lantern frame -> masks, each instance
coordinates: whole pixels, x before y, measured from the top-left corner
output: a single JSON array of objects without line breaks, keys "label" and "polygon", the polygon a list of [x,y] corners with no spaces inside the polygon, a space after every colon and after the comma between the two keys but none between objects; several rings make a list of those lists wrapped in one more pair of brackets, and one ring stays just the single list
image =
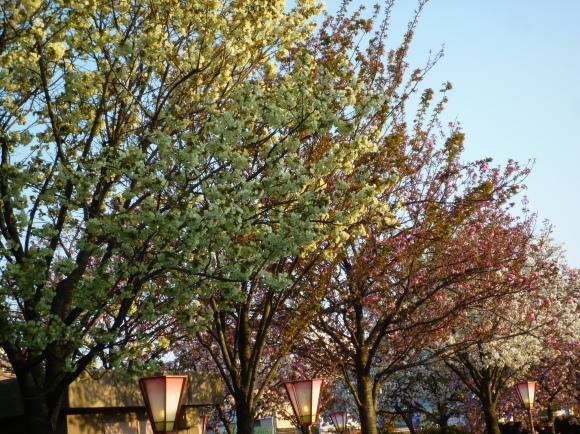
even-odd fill
[{"label": "lantern frame", "polygon": [[514,389],[515,388],[519,396],[521,402],[525,409],[529,409],[533,408],[535,397],[536,382],[523,382],[514,385]]},{"label": "lantern frame", "polygon": [[343,412],[339,412],[333,413],[329,415],[336,430],[339,433],[347,432],[347,426],[348,412],[346,411],[341,411]]},{"label": "lantern frame", "polygon": [[139,383],[146,407],[148,417],[154,433],[174,433],[178,428],[179,413],[181,409],[181,405],[188,377],[185,375],[166,375],[162,376],[146,377],[139,379]]},{"label": "lantern frame", "polygon": [[304,426],[311,426],[318,423],[322,392],[325,379],[321,378],[317,379],[290,381],[284,382],[285,387],[293,409],[296,416],[300,424]]}]

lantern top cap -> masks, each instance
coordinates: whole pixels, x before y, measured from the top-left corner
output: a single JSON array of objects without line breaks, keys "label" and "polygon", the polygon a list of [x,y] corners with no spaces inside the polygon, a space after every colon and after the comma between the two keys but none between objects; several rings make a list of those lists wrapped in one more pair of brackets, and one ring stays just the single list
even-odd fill
[{"label": "lantern top cap", "polygon": [[188,378],[188,375],[153,375],[155,376],[142,377],[138,379],[139,383],[143,383],[151,380],[155,380],[173,378],[181,378],[186,380],[187,382]]},{"label": "lantern top cap", "polygon": [[144,377],[139,378],[139,380],[155,379],[160,378],[185,378],[189,376],[187,375],[173,375],[167,374],[169,375],[163,375],[160,374],[156,375]]},{"label": "lantern top cap", "polygon": [[519,390],[526,389],[535,389],[537,382],[522,382],[514,384],[514,387]]},{"label": "lantern top cap", "polygon": [[323,381],[326,379],[324,378],[318,378],[314,379],[309,379],[291,380],[285,380],[282,382],[287,383],[293,383],[308,382],[319,381]]}]

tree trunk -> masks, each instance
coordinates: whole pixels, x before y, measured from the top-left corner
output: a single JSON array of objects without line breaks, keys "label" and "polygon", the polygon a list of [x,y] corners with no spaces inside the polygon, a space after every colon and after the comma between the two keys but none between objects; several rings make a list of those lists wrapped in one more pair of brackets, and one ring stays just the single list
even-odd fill
[{"label": "tree trunk", "polygon": [[408,412],[408,411],[401,410],[399,411],[398,407],[394,407],[396,408],[394,409],[398,411],[400,416],[402,417],[404,422],[409,430],[410,434],[416,434],[416,432],[415,428],[413,424],[413,414]]},{"label": "tree trunk", "polygon": [[450,416],[448,415],[443,415],[438,418],[438,426],[439,424],[441,430],[441,434],[447,434],[448,430],[448,423]]},{"label": "tree trunk", "polygon": [[253,407],[252,403],[248,400],[250,394],[247,394],[242,390],[238,390],[235,395],[236,421],[237,434],[253,434],[254,426],[254,416]]},{"label": "tree trunk", "polygon": [[551,402],[550,402],[547,407],[547,413],[548,425],[550,430],[550,434],[556,434],[555,419],[555,415],[552,406]]},{"label": "tree trunk", "polygon": [[483,409],[487,431],[488,434],[501,434],[497,417],[496,408],[496,403],[490,399],[490,397],[484,395],[480,397]]},{"label": "tree trunk", "polygon": [[67,360],[67,354],[59,351],[53,347],[53,352],[45,359],[39,359],[32,361],[24,356],[21,350],[12,344],[6,343],[2,347],[6,353],[15,375],[19,387],[25,419],[25,432],[31,434],[50,434],[55,433],[60,410],[68,386],[79,374],[72,375],[66,372],[63,360]]},{"label": "tree trunk", "polygon": [[357,392],[360,403],[358,407],[362,434],[378,434],[377,425],[376,405],[374,401],[372,380],[370,375],[362,375],[357,378]]},{"label": "tree trunk", "polygon": [[56,432],[56,428],[49,420],[50,418],[45,414],[40,413],[36,413],[37,406],[29,404],[25,406],[26,428],[26,433],[31,434],[53,434]]},{"label": "tree trunk", "polygon": [[[63,395],[49,394],[42,388],[36,387],[31,381],[27,381],[28,378],[22,379],[18,377],[26,422],[26,432],[30,434],[52,434],[56,432],[56,423],[62,397]],[[32,377],[28,374],[26,377]]]}]

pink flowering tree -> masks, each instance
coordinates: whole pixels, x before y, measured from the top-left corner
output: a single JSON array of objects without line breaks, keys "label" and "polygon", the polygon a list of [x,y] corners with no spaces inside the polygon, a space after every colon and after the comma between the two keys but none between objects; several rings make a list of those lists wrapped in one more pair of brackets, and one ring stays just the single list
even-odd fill
[{"label": "pink flowering tree", "polygon": [[561,335],[562,330],[574,326],[577,307],[575,299],[569,296],[576,291],[576,284],[570,277],[569,273],[563,272],[559,269],[560,259],[551,244],[547,241],[541,248],[539,243],[533,249],[538,251],[530,256],[528,267],[522,271],[527,275],[540,272],[531,270],[540,262],[547,273],[533,284],[532,290],[520,291],[491,301],[469,312],[469,320],[462,329],[455,332],[453,338],[456,341],[466,340],[474,343],[468,349],[455,352],[444,357],[447,364],[479,399],[487,432],[492,433],[499,433],[498,418],[500,414],[506,415],[522,406],[515,401],[516,393],[508,392],[502,410],[497,408],[503,393],[518,381],[532,381],[530,368],[541,362],[541,358],[554,353],[555,349],[549,342]]},{"label": "pink flowering tree", "polygon": [[[540,363],[532,368],[528,376],[538,383],[537,407],[545,410],[547,418],[547,424],[552,434],[556,434],[555,419],[557,410],[571,409],[580,395],[580,374],[578,368],[580,361],[580,342],[563,342],[552,339],[546,344],[555,352],[540,358]],[[577,292],[576,297],[580,296]]]},{"label": "pink flowering tree", "polygon": [[381,221],[370,216],[362,234],[354,230],[334,258],[320,262],[316,267],[319,279],[311,285],[322,285],[329,289],[317,320],[307,338],[320,349],[316,356],[320,362],[335,366],[349,386],[356,402],[363,432],[376,433],[376,412],[379,390],[395,373],[425,363],[428,358],[447,350],[449,336],[466,322],[472,306],[486,304],[488,300],[530,289],[533,281],[545,272],[540,263],[535,274],[525,272],[530,243],[533,237],[531,220],[520,222],[509,215],[506,199],[513,193],[517,179],[525,174],[512,162],[503,170],[482,164],[467,166],[460,165],[461,136],[457,131],[442,148],[424,146],[416,136],[406,136],[399,127],[394,127],[396,132],[386,138],[385,145],[406,149],[410,157],[399,162],[409,166],[404,177],[381,197],[397,210],[397,223]]}]

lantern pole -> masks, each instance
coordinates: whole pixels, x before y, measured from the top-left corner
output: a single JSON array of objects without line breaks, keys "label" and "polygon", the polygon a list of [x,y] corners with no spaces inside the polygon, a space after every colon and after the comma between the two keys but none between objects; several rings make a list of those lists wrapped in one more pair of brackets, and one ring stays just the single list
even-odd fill
[{"label": "lantern pole", "polygon": [[531,434],[535,434],[535,432],[533,423],[531,407],[527,409],[528,413],[529,424],[530,428],[530,432]]}]

